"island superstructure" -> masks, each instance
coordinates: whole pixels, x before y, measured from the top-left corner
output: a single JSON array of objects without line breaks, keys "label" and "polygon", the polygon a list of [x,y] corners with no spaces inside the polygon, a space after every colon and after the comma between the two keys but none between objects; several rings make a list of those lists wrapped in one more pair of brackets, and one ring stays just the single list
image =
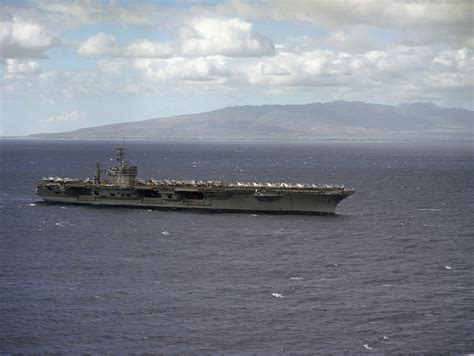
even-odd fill
[{"label": "island superstructure", "polygon": [[[94,205],[140,207],[170,209],[195,209],[211,211],[284,213],[335,214],[336,206],[340,201],[354,193],[354,191],[341,185],[330,185],[275,183],[240,183],[226,184],[219,181],[171,180],[142,179],[137,178],[138,168],[125,159],[125,148],[121,145],[115,146],[117,165],[102,170],[97,162],[95,178],[75,179],[55,177],[43,178],[36,186],[36,193],[46,202],[83,204]],[[106,178],[102,178],[102,173],[107,174]]]}]

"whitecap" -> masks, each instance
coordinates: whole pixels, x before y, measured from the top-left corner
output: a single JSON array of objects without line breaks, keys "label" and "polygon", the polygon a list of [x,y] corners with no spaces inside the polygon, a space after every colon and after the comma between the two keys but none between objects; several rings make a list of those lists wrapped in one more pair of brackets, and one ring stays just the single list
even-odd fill
[{"label": "whitecap", "polygon": [[259,216],[256,214],[251,214],[251,216],[255,217]]},{"label": "whitecap", "polygon": [[272,293],[272,296],[276,298],[283,298],[283,295],[279,293]]},{"label": "whitecap", "polygon": [[66,207],[62,206],[61,205],[61,209],[68,209]]},{"label": "whitecap", "polygon": [[429,211],[433,212],[442,211],[442,209],[434,208],[421,208],[416,210],[423,211]]},{"label": "whitecap", "polygon": [[37,205],[33,203],[32,203],[31,203],[28,205],[33,207]]},{"label": "whitecap", "polygon": [[62,227],[64,226],[64,225],[58,222],[54,224],[57,226]]},{"label": "whitecap", "polygon": [[372,350],[374,349],[367,344],[364,344],[363,347],[368,350]]},{"label": "whitecap", "polygon": [[171,234],[167,231],[163,231],[162,234],[167,236]]},{"label": "whitecap", "polygon": [[446,267],[445,265],[445,269],[448,270],[452,270],[452,267],[447,265]]},{"label": "whitecap", "polygon": [[303,280],[303,278],[301,277],[291,277],[288,279],[293,280]]}]

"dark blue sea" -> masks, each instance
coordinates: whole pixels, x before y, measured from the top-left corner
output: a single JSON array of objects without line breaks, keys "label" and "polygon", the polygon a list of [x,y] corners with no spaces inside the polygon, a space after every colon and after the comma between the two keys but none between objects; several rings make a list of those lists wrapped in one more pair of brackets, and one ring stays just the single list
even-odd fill
[{"label": "dark blue sea", "polygon": [[43,204],[34,193],[35,182],[46,176],[83,177],[94,176],[96,159],[106,165],[114,156],[113,141],[5,140],[0,140],[0,235],[0,353],[67,354],[87,353],[244,354],[459,354],[474,353],[474,164],[472,143],[401,143],[367,142],[275,143],[226,142],[125,142],[130,160],[139,166],[140,177],[222,180],[226,182],[244,181],[320,183],[338,183],[355,188],[356,194],[340,203],[337,216],[313,216],[188,212]]}]

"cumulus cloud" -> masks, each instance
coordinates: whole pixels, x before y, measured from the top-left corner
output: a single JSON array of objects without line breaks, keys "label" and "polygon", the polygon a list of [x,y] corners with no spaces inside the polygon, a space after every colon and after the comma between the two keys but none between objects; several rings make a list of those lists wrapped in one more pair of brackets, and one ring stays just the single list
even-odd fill
[{"label": "cumulus cloud", "polygon": [[[241,74],[234,77],[245,77],[247,81],[257,85],[302,86],[321,87],[319,86],[345,87],[349,90],[356,91],[375,86],[380,88],[400,90],[407,86],[417,88],[420,92],[434,89],[435,78],[439,78],[436,85],[444,86],[440,78],[445,78],[446,85],[453,86],[455,82],[460,87],[469,88],[472,83],[472,73],[474,62],[472,51],[466,48],[460,50],[444,51],[438,52],[428,47],[409,47],[401,45],[396,45],[380,51],[373,51],[357,54],[327,50],[315,50],[297,54],[289,52],[282,52],[277,55],[266,60],[264,64],[249,62],[240,68]],[[274,68],[281,68],[283,72]]]},{"label": "cumulus cloud", "polygon": [[22,62],[16,59],[6,59],[6,71],[7,75],[20,75],[37,74],[41,73],[41,68],[38,63],[34,61]]},{"label": "cumulus cloud", "polygon": [[[215,90],[216,96],[225,93],[245,93],[251,90],[262,95],[281,95],[278,93],[325,93],[325,98],[342,98],[354,100],[386,102],[387,97],[397,101],[434,100],[439,103],[446,102],[450,98],[466,102],[471,101],[474,64],[474,57],[471,49],[467,48],[452,50],[448,49],[438,50],[428,46],[408,46],[400,44],[382,49],[356,53],[335,50],[309,49],[298,52],[281,49],[273,56],[259,57],[230,57],[219,55],[193,57],[187,56],[176,56],[168,58],[108,58],[98,62],[99,72],[91,71],[61,73],[50,71],[36,75],[18,75],[5,81],[4,91],[30,92],[33,96],[33,91],[53,93],[55,97],[76,98],[107,93],[151,93],[174,92],[178,95],[195,92],[197,85],[200,90]],[[25,62],[9,60],[10,72],[24,73],[37,71],[36,65]],[[36,85],[30,81],[31,77],[40,79]],[[435,100],[442,97],[443,101]]]},{"label": "cumulus cloud", "polygon": [[10,12],[4,9],[0,9],[0,55],[4,58],[45,58],[44,51],[59,44],[59,40],[43,25],[21,17],[11,15]]},{"label": "cumulus cloud", "polygon": [[120,74],[120,73],[128,64],[124,59],[120,58],[116,58],[112,60],[102,60],[98,61],[97,65],[100,70],[104,73],[105,73],[109,75],[115,75]]},{"label": "cumulus cloud", "polygon": [[116,23],[124,25],[153,25],[153,7],[144,3],[136,2],[125,2],[120,5],[115,1],[102,1],[76,0],[65,2],[60,0],[46,1],[35,0],[34,2],[37,8],[43,11],[54,14],[58,17],[66,18],[76,24],[80,24],[96,22],[101,22]]},{"label": "cumulus cloud", "polygon": [[115,55],[119,53],[119,47],[114,36],[107,34],[103,33],[99,33],[87,39],[85,42],[81,43],[77,49],[77,52],[79,55],[92,57],[95,56],[101,56],[105,55],[107,56],[111,55]]},{"label": "cumulus cloud", "polygon": [[141,39],[135,40],[125,45],[120,45],[114,36],[104,33],[98,33],[85,41],[78,46],[77,53],[80,55],[90,57],[99,57],[101,56],[131,58],[166,58],[173,55],[171,47],[169,44],[165,43],[152,42],[145,39]]},{"label": "cumulus cloud", "polygon": [[439,52],[436,56],[432,61],[433,64],[438,64],[444,67],[455,69],[462,69],[473,70],[473,50],[467,47],[454,51],[446,50]]},{"label": "cumulus cloud", "polygon": [[262,58],[256,57],[241,58],[218,56],[196,57],[175,57],[168,59],[138,59],[130,63],[130,67],[136,70],[140,78],[133,87],[133,92],[156,90],[164,86],[169,90],[180,87],[181,83],[206,82],[206,89],[215,89],[217,93],[233,90],[233,92],[255,90],[268,94],[279,93],[301,92],[305,93],[317,91],[330,98],[349,98],[353,100],[372,101],[386,102],[387,98],[398,101],[431,100],[439,96],[440,91],[454,91],[458,100],[469,100],[472,85],[474,61],[471,49],[437,51],[429,47],[412,47],[401,45],[394,45],[383,50],[354,53],[332,50],[315,49],[299,53],[280,51],[274,56]]},{"label": "cumulus cloud", "polygon": [[181,30],[182,52],[188,55],[221,55],[233,57],[256,57],[272,55],[276,52],[272,41],[264,36],[254,31],[251,24],[238,18],[228,19],[202,18],[196,18],[189,21],[186,27]]},{"label": "cumulus cloud", "polygon": [[[350,100],[381,101],[387,97],[413,101],[419,98],[455,100],[459,103],[471,103],[474,63],[471,46],[463,43],[472,39],[472,15],[466,2],[386,1],[293,1],[252,2],[236,1],[216,6],[206,5],[209,11],[195,12],[192,7],[172,8],[179,15],[169,20],[166,35],[175,39],[167,44],[143,38],[123,43],[110,25],[107,33],[97,33],[76,46],[76,59],[81,62],[81,56],[97,58],[97,69],[82,71],[72,65],[67,72],[53,68],[43,73],[38,63],[20,59],[44,56],[48,49],[58,44],[61,31],[72,26],[96,23],[148,24],[150,12],[141,18],[139,12],[127,13],[126,9],[142,3],[89,2],[77,0],[66,4],[59,1],[38,2],[36,9],[20,6],[0,18],[0,42],[5,68],[4,92],[13,97],[22,95],[37,99],[41,93],[68,102],[105,93],[161,94],[171,92],[175,95],[200,94],[205,90],[214,90],[217,96],[229,92],[245,95],[250,92],[258,95],[278,95],[291,92],[316,97],[322,92],[324,98],[334,98],[334,94]],[[256,17],[273,19],[264,26],[278,29],[277,43],[257,32],[249,20]],[[47,119],[51,122],[66,122],[61,114]],[[281,28],[279,21],[295,21],[295,26],[288,22]],[[144,38],[151,28],[147,28],[140,36]],[[71,21],[64,28],[56,24]],[[297,26],[304,20],[311,25]],[[161,24],[155,24],[157,30],[163,29]]]},{"label": "cumulus cloud", "polygon": [[268,18],[278,21],[304,21],[334,32],[334,34],[342,34],[341,30],[359,26],[370,26],[380,29],[387,29],[399,31],[406,34],[407,40],[423,43],[436,43],[441,40],[463,46],[468,46],[474,42],[474,37],[472,32],[473,14],[473,5],[471,0],[447,1],[436,1],[424,0],[416,1],[384,0],[347,0],[343,1],[323,0],[316,1],[296,0],[292,1],[278,0],[267,2],[256,2],[245,0],[234,0],[230,2],[230,12],[246,18]]},{"label": "cumulus cloud", "polygon": [[261,73],[264,75],[269,75],[284,76],[292,74],[286,69],[280,66],[273,63],[263,63],[261,66]]},{"label": "cumulus cloud", "polygon": [[[21,5],[17,6],[13,1],[10,5],[0,6],[0,58],[47,58],[45,52],[50,48],[66,44],[59,39],[64,31],[86,25],[97,23],[105,23],[125,25],[153,25],[153,18],[156,8],[153,4],[126,2],[118,5],[115,1],[103,1],[75,0],[66,2],[56,0],[50,1],[33,0],[26,6]],[[143,56],[155,56],[156,52],[164,49],[154,47],[151,42],[143,41],[133,44],[126,56],[133,56],[134,51],[141,51]]]},{"label": "cumulus cloud", "polygon": [[41,122],[46,123],[62,123],[67,122],[78,121],[84,118],[85,117],[85,113],[77,110],[73,110],[73,111],[68,112],[54,116],[51,116],[46,119],[41,121]]},{"label": "cumulus cloud", "polygon": [[[255,57],[275,55],[275,48],[271,40],[253,31],[251,24],[239,19],[223,19],[197,18],[190,20],[187,24],[182,26],[179,34],[180,40],[179,49],[182,54],[190,56],[199,56],[220,55],[232,57]],[[145,58],[167,58],[173,56],[173,47],[168,43],[153,42],[146,39],[138,39],[125,44],[119,44],[114,36],[106,33],[98,33],[80,44],[76,50],[79,55],[90,57]]]},{"label": "cumulus cloud", "polygon": [[211,56],[206,58],[202,57],[194,58],[175,57],[165,60],[142,59],[133,61],[133,67],[141,72],[145,80],[160,81],[214,81],[228,77],[232,74],[229,69],[225,58],[218,56]]},{"label": "cumulus cloud", "polygon": [[138,39],[127,44],[124,48],[125,57],[155,58],[164,58],[172,56],[173,54],[171,47],[168,43],[162,43],[152,42],[145,39]]},{"label": "cumulus cloud", "polygon": [[278,0],[270,2],[255,2],[243,0],[234,0],[230,3],[233,11],[246,17],[255,18],[272,18],[276,20],[296,20],[310,22],[326,28],[339,28],[349,25],[365,25],[370,24],[381,27],[401,27],[411,26],[419,28],[428,25],[469,25],[472,19],[471,9],[473,3],[469,0],[447,1],[440,1],[422,0],[418,1],[382,0],[375,1],[371,0],[349,0],[341,1],[323,0],[315,1],[295,0],[290,2],[283,0]]}]

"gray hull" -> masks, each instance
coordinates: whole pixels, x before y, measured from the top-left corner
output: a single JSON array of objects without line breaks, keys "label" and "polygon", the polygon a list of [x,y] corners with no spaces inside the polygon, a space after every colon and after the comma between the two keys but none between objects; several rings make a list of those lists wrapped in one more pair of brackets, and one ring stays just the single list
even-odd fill
[{"label": "gray hull", "polygon": [[46,186],[37,187],[37,194],[42,197],[44,201],[55,203],[69,203],[102,206],[123,206],[162,209],[190,209],[212,211],[243,211],[277,213],[287,213],[334,214],[338,203],[343,199],[351,194],[350,192],[275,191],[263,193],[248,189],[244,190],[227,190],[223,189],[217,190],[182,190],[171,187],[158,191],[154,194],[148,194],[146,190],[132,188],[90,187],[58,189],[50,189]]}]

